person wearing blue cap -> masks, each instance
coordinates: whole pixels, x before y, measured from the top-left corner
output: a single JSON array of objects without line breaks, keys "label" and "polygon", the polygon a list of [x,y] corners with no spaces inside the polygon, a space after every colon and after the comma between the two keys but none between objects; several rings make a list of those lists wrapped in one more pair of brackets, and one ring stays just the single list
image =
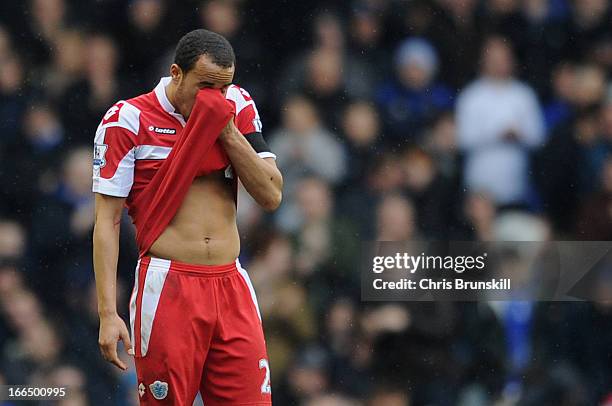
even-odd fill
[{"label": "person wearing blue cap", "polygon": [[391,141],[401,143],[418,137],[429,121],[439,112],[451,108],[453,104],[453,95],[449,88],[435,81],[439,66],[438,56],[436,50],[427,40],[417,37],[413,37],[402,42],[396,51],[395,60],[395,77],[379,89],[377,95],[377,100],[387,124],[387,134]]}]

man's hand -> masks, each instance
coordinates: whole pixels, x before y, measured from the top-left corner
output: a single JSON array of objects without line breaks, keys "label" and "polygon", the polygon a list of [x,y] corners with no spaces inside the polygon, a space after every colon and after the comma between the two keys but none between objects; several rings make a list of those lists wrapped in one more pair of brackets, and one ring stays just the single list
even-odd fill
[{"label": "man's hand", "polygon": [[229,138],[233,136],[240,135],[241,135],[236,127],[233,119],[230,119],[224,128],[223,128],[219,137],[221,141],[227,140]]},{"label": "man's hand", "polygon": [[130,340],[128,329],[124,321],[116,314],[108,316],[101,316],[100,320],[99,341],[99,346],[104,359],[110,362],[122,370],[127,370],[127,366],[122,362],[117,353],[117,342],[122,339],[127,354],[134,355],[134,352]]}]

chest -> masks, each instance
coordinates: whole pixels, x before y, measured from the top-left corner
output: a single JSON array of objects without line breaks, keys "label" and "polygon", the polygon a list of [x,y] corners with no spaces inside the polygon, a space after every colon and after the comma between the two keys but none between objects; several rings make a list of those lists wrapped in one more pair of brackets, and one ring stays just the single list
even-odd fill
[{"label": "chest", "polygon": [[[177,141],[182,136],[184,127],[180,121],[173,117],[166,114],[142,114],[140,123],[141,127],[138,136],[138,144],[135,150],[136,171],[140,169],[145,172],[146,178],[151,178],[168,157]],[[202,176],[215,171],[224,170],[229,164],[229,160],[223,148],[219,142],[216,142],[208,153],[201,157],[196,151],[191,158],[200,162],[200,168],[198,176]]]}]

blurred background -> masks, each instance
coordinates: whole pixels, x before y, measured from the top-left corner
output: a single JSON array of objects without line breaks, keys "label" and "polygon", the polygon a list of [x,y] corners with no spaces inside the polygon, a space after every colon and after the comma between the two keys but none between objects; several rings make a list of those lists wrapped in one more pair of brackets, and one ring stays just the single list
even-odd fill
[{"label": "blurred background", "polygon": [[[285,179],[284,203],[276,213],[266,215],[243,192],[239,199],[239,225],[243,243],[241,261],[251,274],[263,316],[271,367],[274,405],[319,406],[498,405],[612,405],[612,302],[555,303],[507,302],[453,303],[369,303],[359,300],[359,242],[369,240],[451,239],[460,240],[611,240],[612,232],[612,6],[608,0],[358,0],[354,1],[190,0],[2,0],[0,7],[0,384],[69,385],[73,395],[60,406],[120,406],[137,404],[135,370],[123,374],[100,358],[97,344],[98,324],[92,262],[93,195],[91,188],[92,137],[103,114],[113,103],[151,90],[168,71],[177,40],[189,30],[204,27],[228,37],[238,56],[235,82],[250,91],[258,106],[267,139]],[[118,290],[121,310],[126,317],[137,253],[130,219],[123,218]],[[609,271],[598,285],[610,290],[612,277]]]}]

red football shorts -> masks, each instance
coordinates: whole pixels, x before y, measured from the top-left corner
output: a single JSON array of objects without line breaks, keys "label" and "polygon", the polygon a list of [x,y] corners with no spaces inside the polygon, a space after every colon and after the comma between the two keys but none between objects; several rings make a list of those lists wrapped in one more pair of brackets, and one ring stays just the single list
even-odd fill
[{"label": "red football shorts", "polygon": [[136,279],[130,303],[130,318],[132,341],[134,348],[140,405],[158,405],[191,406],[199,390],[206,406],[271,405],[270,373],[261,321],[254,290],[247,274],[238,262],[217,266],[194,265],[151,257],[142,257],[136,268]]}]

